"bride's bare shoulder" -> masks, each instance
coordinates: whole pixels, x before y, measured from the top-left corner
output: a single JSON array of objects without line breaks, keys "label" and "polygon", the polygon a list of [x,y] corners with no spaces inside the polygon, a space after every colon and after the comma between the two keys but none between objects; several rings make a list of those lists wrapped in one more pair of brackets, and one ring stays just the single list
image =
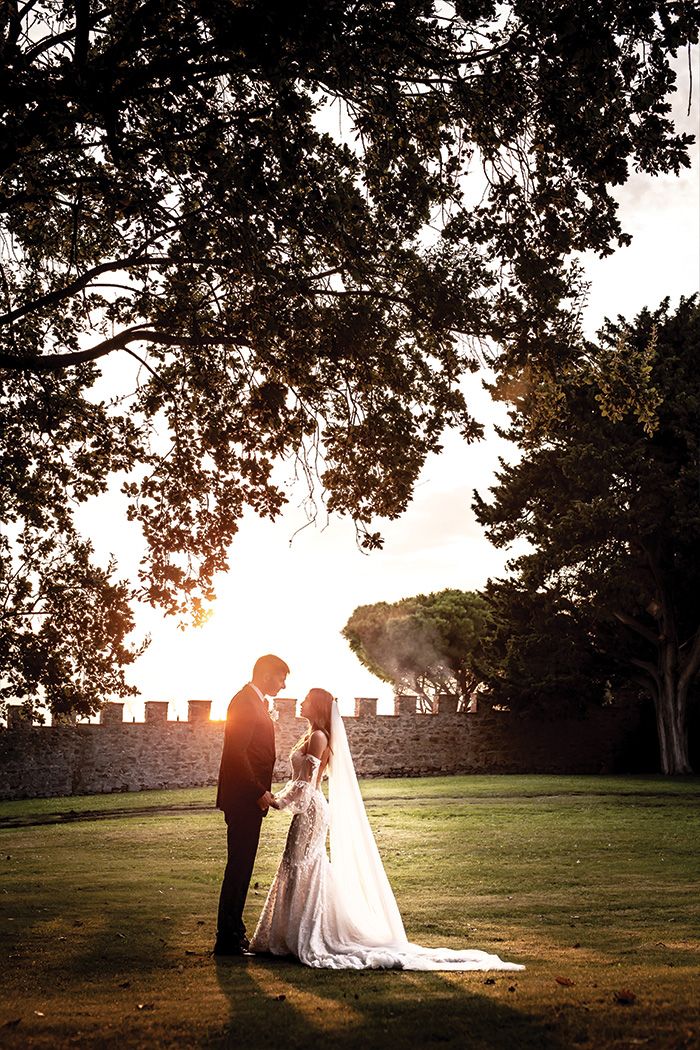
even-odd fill
[{"label": "bride's bare shoulder", "polygon": [[314,730],[309,738],[306,753],[320,759],[328,747],[328,736],[320,729]]}]

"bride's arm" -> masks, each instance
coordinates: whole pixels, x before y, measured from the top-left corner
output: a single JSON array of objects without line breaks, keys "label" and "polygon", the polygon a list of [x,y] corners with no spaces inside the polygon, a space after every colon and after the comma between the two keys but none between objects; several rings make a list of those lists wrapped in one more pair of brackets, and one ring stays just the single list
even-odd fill
[{"label": "bride's arm", "polygon": [[280,809],[289,809],[296,813],[303,812],[308,806],[313,790],[313,781],[317,774],[321,763],[321,758],[328,746],[327,735],[318,729],[310,737],[306,753],[298,774],[295,779],[289,781],[281,791],[274,796]]}]

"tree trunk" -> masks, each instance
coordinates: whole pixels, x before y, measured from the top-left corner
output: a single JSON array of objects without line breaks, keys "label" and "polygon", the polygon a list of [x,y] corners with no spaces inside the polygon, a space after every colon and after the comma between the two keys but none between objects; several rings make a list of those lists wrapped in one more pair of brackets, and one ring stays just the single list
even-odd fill
[{"label": "tree trunk", "polygon": [[617,612],[616,617],[655,646],[657,658],[653,661],[634,659],[630,661],[644,673],[634,678],[652,697],[654,703],[662,773],[670,775],[684,775],[693,773],[689,758],[688,721],[688,697],[690,685],[696,674],[700,658],[700,629],[698,632],[691,652],[684,662],[680,660],[674,624],[670,624],[669,634],[657,635],[625,613]]},{"label": "tree trunk", "polygon": [[664,690],[658,697],[656,705],[656,717],[662,770],[663,774],[680,775],[693,773],[689,758],[687,720],[678,712],[678,707]]},{"label": "tree trunk", "polygon": [[664,557],[663,545],[659,542],[648,545],[647,552],[649,566],[656,582],[659,607],[657,619],[660,629],[657,643],[658,685],[655,698],[656,716],[662,772],[671,775],[693,774],[689,756],[687,705],[690,682],[694,676],[693,666],[698,658],[697,637],[684,667],[679,642],[675,602],[673,593],[671,559]]},{"label": "tree trunk", "polygon": [[674,647],[670,641],[660,643],[660,685],[655,698],[656,717],[662,770],[663,774],[680,775],[693,773],[689,758],[688,722],[687,715],[687,683],[679,680],[677,652],[668,652]]}]

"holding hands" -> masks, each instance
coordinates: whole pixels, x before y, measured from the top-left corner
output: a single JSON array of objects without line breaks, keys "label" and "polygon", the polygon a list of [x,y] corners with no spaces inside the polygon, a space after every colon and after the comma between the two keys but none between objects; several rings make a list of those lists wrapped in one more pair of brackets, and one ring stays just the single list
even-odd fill
[{"label": "holding hands", "polygon": [[261,797],[257,799],[257,804],[262,811],[266,810],[268,808],[278,809],[279,807],[274,795],[270,791],[266,791]]}]

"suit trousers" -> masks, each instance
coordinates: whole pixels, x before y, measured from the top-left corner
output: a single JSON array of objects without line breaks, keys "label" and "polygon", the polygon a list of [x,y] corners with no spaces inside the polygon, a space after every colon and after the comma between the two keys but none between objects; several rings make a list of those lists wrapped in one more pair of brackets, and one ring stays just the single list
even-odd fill
[{"label": "suit trousers", "polygon": [[217,926],[217,938],[223,942],[237,942],[244,936],[246,931],[243,919],[243,911],[254,865],[260,834],[263,812],[255,802],[248,802],[226,812],[228,857],[220,896]]}]

